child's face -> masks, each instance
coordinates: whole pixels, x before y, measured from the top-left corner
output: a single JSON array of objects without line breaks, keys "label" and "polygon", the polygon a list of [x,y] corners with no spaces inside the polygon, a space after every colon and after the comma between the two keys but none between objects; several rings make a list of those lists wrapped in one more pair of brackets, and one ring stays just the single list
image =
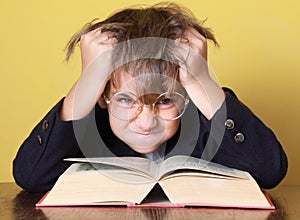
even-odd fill
[{"label": "child's face", "polygon": [[[130,147],[137,152],[145,154],[146,153],[150,153],[154,151],[175,134],[179,126],[179,119],[171,120],[166,120],[159,117],[157,111],[151,104],[159,102],[166,106],[167,104],[166,99],[158,100],[155,98],[151,99],[151,94],[147,104],[141,102],[141,104],[132,110],[132,108],[126,108],[135,98],[133,97],[142,97],[138,95],[134,96],[134,95],[139,93],[136,88],[136,85],[141,83],[138,82],[128,74],[118,74],[118,88],[111,88],[108,97],[110,101],[108,108],[113,108],[119,115],[113,114],[112,109],[109,109],[109,119],[111,128],[115,135]],[[168,107],[166,114],[170,115],[175,118],[176,114]],[[122,107],[115,107],[115,102]],[[122,111],[117,111],[116,108],[122,109]],[[147,97],[147,91],[143,95]],[[159,93],[155,96],[158,97]],[[121,95],[115,95],[116,93]]]}]

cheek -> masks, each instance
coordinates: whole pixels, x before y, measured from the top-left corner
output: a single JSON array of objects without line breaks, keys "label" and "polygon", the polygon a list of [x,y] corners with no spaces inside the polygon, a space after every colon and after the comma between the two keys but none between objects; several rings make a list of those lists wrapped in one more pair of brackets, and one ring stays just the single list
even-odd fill
[{"label": "cheek", "polygon": [[166,124],[166,135],[168,139],[172,137],[175,134],[179,127],[180,122],[179,118],[178,120],[172,121],[168,121]]},{"label": "cheek", "polygon": [[120,136],[122,132],[123,131],[124,131],[127,126],[128,128],[128,122],[126,121],[122,121],[117,119],[111,115],[109,115],[109,120],[110,126],[113,132],[116,136],[120,138]]}]

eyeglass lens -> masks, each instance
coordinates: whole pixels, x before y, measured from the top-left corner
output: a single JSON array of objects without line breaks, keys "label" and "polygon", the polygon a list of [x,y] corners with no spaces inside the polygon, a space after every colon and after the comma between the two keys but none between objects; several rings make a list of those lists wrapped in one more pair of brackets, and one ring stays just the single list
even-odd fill
[{"label": "eyeglass lens", "polygon": [[183,95],[179,93],[170,93],[156,94],[154,97],[153,94],[145,95],[141,97],[137,97],[137,96],[131,93],[116,93],[111,99],[109,103],[109,109],[113,116],[119,119],[124,120],[129,120],[133,119],[139,115],[143,110],[146,105],[152,108],[152,112],[157,115],[161,118],[167,120],[174,120],[180,117],[183,113],[186,107],[187,102]]}]

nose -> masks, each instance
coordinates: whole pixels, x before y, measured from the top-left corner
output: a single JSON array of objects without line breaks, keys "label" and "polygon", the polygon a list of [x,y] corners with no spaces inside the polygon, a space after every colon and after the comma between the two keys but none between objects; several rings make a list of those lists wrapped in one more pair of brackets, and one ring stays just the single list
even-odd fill
[{"label": "nose", "polygon": [[136,126],[140,128],[142,130],[147,131],[151,131],[152,128],[155,127],[156,123],[156,120],[155,113],[150,105],[144,105],[141,110],[141,111],[137,117],[135,118],[135,122]]}]

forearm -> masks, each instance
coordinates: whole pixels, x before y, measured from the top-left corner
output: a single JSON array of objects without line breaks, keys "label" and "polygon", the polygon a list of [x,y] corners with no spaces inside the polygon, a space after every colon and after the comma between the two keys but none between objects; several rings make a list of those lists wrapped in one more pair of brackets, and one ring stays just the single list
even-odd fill
[{"label": "forearm", "polygon": [[211,80],[209,76],[205,81],[201,81],[195,77],[192,83],[185,85],[185,89],[186,89],[191,99],[196,106],[209,121],[221,106],[225,99],[225,95],[221,87],[220,87],[212,80]]},{"label": "forearm", "polygon": [[87,116],[91,111],[100,98],[103,92],[107,82],[108,78],[103,75],[97,73],[97,71],[93,69],[95,65],[94,62],[81,76],[77,82],[73,86],[69,92],[66,96],[62,104],[59,114],[61,120],[66,121],[79,120]]},{"label": "forearm", "polygon": [[[231,95],[227,93],[226,98],[226,116],[220,124],[220,126],[225,126],[225,121],[230,119],[234,122],[234,126],[230,128],[225,128],[221,143],[212,161],[228,166],[247,171],[253,176],[262,188],[271,188],[277,185],[284,177],[286,175],[288,163],[285,153],[281,145],[272,131],[244,105]],[[213,126],[209,128],[211,133],[214,128]],[[217,117],[220,112],[218,111],[214,117]],[[204,136],[208,134],[201,134]]]}]

